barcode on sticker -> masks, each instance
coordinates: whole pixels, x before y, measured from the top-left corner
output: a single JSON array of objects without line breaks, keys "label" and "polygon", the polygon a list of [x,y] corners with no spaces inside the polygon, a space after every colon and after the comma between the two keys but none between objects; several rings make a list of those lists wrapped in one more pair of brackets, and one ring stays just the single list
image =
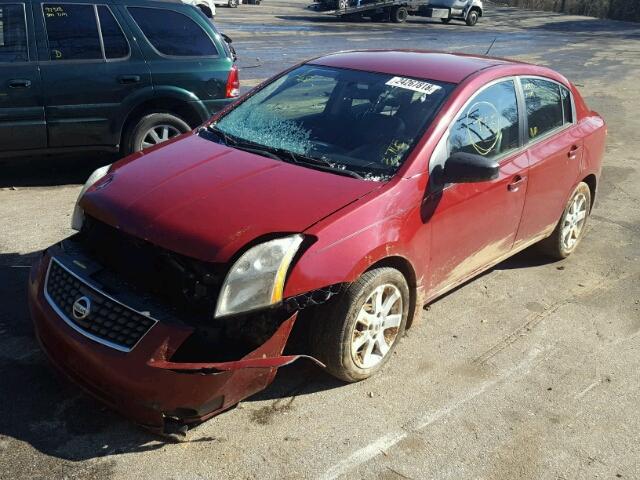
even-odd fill
[{"label": "barcode on sticker", "polygon": [[420,92],[425,94],[430,95],[437,91],[441,89],[441,87],[437,85],[432,84],[428,82],[407,78],[400,77],[394,77],[385,83],[386,85],[394,87],[404,88],[410,90]]}]

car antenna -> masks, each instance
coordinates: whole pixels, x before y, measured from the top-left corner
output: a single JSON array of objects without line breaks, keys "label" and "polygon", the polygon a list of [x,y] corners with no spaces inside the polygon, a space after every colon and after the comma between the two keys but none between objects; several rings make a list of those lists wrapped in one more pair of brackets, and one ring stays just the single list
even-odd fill
[{"label": "car antenna", "polygon": [[487,50],[485,54],[485,56],[489,54],[490,51],[494,45],[497,39],[497,37],[494,37],[494,38],[491,44]]}]

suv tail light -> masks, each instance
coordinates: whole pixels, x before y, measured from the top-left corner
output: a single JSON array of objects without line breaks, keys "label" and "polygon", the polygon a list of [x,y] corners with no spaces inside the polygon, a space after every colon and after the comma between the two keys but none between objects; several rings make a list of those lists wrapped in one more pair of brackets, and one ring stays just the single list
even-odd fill
[{"label": "suv tail light", "polygon": [[227,81],[226,88],[226,92],[225,94],[226,98],[234,98],[240,96],[240,85],[238,67],[234,64],[229,74]]}]

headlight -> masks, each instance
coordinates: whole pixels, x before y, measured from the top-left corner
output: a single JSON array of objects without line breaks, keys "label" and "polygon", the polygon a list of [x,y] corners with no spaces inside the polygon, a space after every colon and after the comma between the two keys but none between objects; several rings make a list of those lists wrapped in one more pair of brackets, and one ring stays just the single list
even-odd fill
[{"label": "headlight", "polygon": [[106,165],[95,170],[88,178],[80,192],[75,205],[71,222],[71,228],[80,232],[84,221],[84,212],[79,204],[81,199],[85,193],[90,187],[107,174],[111,165]]},{"label": "headlight", "polygon": [[282,300],[285,280],[289,267],[303,239],[302,235],[294,235],[273,240],[252,247],[246,252],[234,263],[226,277],[217,302],[216,317],[243,312],[275,304]]}]

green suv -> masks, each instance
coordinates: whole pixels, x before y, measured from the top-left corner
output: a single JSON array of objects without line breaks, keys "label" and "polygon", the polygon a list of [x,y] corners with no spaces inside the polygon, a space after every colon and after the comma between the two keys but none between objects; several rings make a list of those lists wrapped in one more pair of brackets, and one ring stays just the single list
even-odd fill
[{"label": "green suv", "polygon": [[0,157],[93,149],[132,153],[161,142],[197,126],[239,95],[239,78],[231,48],[214,26],[199,9],[176,0],[101,0],[95,4],[85,0],[54,2],[35,0],[0,0]]}]

